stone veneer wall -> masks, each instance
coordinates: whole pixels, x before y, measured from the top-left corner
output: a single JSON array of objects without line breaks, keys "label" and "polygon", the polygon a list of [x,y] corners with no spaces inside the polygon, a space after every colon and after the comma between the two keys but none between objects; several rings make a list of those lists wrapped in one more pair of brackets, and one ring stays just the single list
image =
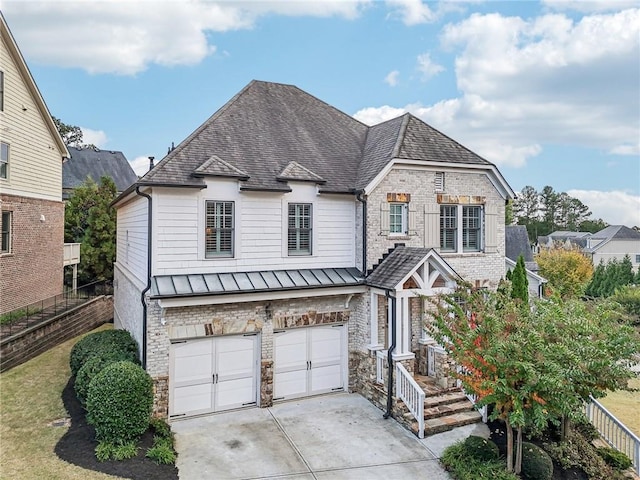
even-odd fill
[{"label": "stone veneer wall", "polygon": [[[148,309],[147,358],[147,371],[154,380],[154,415],[167,418],[168,414],[169,382],[169,355],[171,338],[204,338],[208,336],[255,332],[260,332],[261,338],[260,406],[264,407],[272,405],[273,399],[273,329],[291,328],[334,323],[345,323],[349,331],[348,349],[357,348],[357,340],[354,339],[350,308],[354,300],[362,301],[358,295],[352,297],[349,307],[345,306],[348,295],[335,296],[254,302],[248,302],[240,304],[207,305],[161,309],[156,301],[150,301]],[[360,310],[364,307],[359,304],[355,310]]]}]

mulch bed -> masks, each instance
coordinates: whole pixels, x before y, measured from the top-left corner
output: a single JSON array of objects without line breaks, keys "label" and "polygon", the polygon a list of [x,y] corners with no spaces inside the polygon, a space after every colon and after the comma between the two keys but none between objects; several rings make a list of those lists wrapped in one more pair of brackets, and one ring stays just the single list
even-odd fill
[{"label": "mulch bed", "polygon": [[147,431],[141,438],[139,444],[139,452],[136,457],[122,461],[107,461],[101,462],[96,459],[94,450],[97,445],[94,428],[86,423],[85,411],[76,397],[73,385],[73,379],[70,379],[62,393],[62,400],[70,418],[71,424],[69,429],[55,447],[55,452],[62,460],[89,470],[97,471],[112,475],[136,480],[159,479],[178,480],[178,469],[172,465],[160,465],[145,456],[147,449],[153,445],[153,431]]},{"label": "mulch bed", "polygon": [[[486,422],[490,432],[490,439],[498,446],[501,456],[506,457],[507,439],[506,431],[504,421],[496,420]],[[554,460],[553,480],[588,480],[588,476],[580,469],[571,469],[565,470],[558,464]],[[542,444],[546,439],[525,439],[525,441],[535,444],[542,448]],[[514,430],[514,436],[517,434]]]}]

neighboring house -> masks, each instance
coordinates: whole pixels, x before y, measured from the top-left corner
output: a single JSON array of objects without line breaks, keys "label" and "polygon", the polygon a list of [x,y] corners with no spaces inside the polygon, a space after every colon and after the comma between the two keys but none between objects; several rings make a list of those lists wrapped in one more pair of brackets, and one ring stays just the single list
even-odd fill
[{"label": "neighboring house", "polygon": [[602,261],[606,264],[610,260],[616,260],[621,261],[626,254],[630,257],[634,270],[640,269],[640,232],[631,228],[621,225],[611,225],[595,233],[585,232],[571,232],[559,231],[546,236],[539,236],[537,248],[551,248],[555,246],[561,246],[565,248],[578,248],[590,257],[595,267]]},{"label": "neighboring house", "polygon": [[611,225],[595,233],[588,238],[585,250],[591,257],[595,267],[602,261],[606,264],[610,260],[614,260],[622,261],[625,255],[629,256],[635,271],[640,267],[640,232],[626,226],[620,225]]},{"label": "neighboring house", "polygon": [[423,326],[429,296],[451,291],[461,277],[477,288],[495,288],[505,273],[504,226],[505,203],[514,193],[495,166],[408,113],[370,128],[294,86],[252,81],[114,202],[117,209],[118,246],[114,277],[116,327],[128,329],[140,343],[143,363],[155,383],[155,414],[174,418],[248,406],[268,406],[277,401],[335,391],[357,391],[381,406],[380,392],[386,388],[385,359],[392,345],[392,362],[401,362],[409,372],[437,375],[446,384],[445,366]]},{"label": "neighboring house", "polygon": [[593,234],[589,232],[559,231],[556,231],[546,236],[538,236],[536,248],[536,251],[539,252],[540,248],[552,248],[556,246],[561,246],[564,248],[575,248],[582,249],[586,248],[588,238]]},{"label": "neighboring house", "polygon": [[544,294],[544,284],[548,281],[538,274],[539,268],[533,257],[533,254],[527,233],[526,226],[520,225],[505,226],[505,249],[506,253],[505,260],[507,270],[514,270],[519,256],[522,255],[524,259],[526,272],[528,283],[529,295],[542,298]]},{"label": "neighboring house", "polygon": [[2,44],[0,54],[0,170],[1,247],[0,258],[0,314],[61,293],[63,289],[64,206],[61,196],[63,158],[69,154],[52,120],[51,116],[3,16],[0,13],[0,35]]},{"label": "neighboring house", "polygon": [[118,193],[122,192],[131,185],[136,182],[138,178],[123,153],[119,151],[101,150],[95,147],[86,147],[82,148],[68,147],[70,157],[64,161],[62,177],[63,199],[67,200],[70,196],[73,189],[83,184],[88,177],[99,183],[102,176],[108,176],[113,179]]}]

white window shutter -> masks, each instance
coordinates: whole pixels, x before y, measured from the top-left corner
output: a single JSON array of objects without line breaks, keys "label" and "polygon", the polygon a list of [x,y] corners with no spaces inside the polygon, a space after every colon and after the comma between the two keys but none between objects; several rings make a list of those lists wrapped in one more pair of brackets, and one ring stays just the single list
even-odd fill
[{"label": "white window shutter", "polygon": [[415,204],[409,202],[408,207],[408,230],[407,234],[413,236],[417,235],[417,212]]},{"label": "white window shutter", "polygon": [[390,225],[389,227],[390,219],[390,208],[389,203],[382,201],[380,207],[380,235],[388,235],[390,231]]},{"label": "white window shutter", "polygon": [[439,225],[440,207],[438,203],[427,203],[424,207],[425,229],[424,236],[426,248],[440,248],[440,229]]},{"label": "white window shutter", "polygon": [[497,236],[498,215],[496,206],[493,204],[489,204],[485,206],[485,227],[484,231],[485,239],[485,253],[493,253],[497,252],[498,242]]}]

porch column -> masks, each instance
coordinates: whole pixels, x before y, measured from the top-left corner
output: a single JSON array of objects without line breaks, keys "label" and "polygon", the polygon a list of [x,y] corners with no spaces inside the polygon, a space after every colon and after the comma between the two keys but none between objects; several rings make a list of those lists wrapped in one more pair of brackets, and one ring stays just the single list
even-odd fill
[{"label": "porch column", "polygon": [[411,326],[410,322],[409,299],[407,293],[396,291],[396,348],[393,354],[394,359],[401,360],[412,359],[416,356],[414,354],[410,349]]},{"label": "porch column", "polygon": [[368,347],[369,351],[375,351],[380,350],[384,347],[379,343],[378,332],[378,294],[370,291],[370,343]]}]

